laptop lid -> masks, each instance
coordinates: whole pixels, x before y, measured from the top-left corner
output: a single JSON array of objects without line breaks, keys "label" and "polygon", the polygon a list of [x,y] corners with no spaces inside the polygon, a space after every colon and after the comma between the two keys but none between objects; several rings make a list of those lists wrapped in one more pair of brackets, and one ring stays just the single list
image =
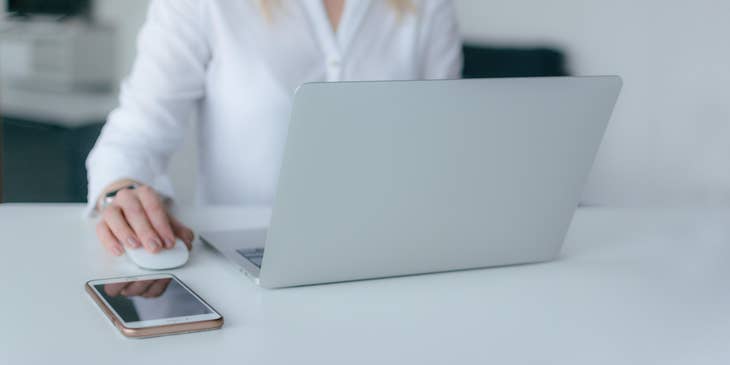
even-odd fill
[{"label": "laptop lid", "polygon": [[261,286],[279,287],[485,267],[551,260],[558,254],[621,87],[620,77],[578,77],[420,81],[318,83],[302,85],[296,92],[281,172],[260,275]]}]

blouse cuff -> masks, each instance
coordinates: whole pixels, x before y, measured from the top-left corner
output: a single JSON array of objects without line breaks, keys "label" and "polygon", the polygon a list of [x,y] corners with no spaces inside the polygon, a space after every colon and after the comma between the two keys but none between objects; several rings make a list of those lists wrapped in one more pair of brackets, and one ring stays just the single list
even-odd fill
[{"label": "blouse cuff", "polygon": [[174,191],[170,179],[164,175],[156,175],[144,168],[129,168],[127,169],[115,169],[112,171],[101,171],[95,172],[95,179],[90,179],[86,206],[83,213],[84,217],[91,218],[98,216],[97,204],[104,188],[116,181],[127,179],[133,180],[145,185],[152,187],[164,199],[172,199],[174,196]]}]

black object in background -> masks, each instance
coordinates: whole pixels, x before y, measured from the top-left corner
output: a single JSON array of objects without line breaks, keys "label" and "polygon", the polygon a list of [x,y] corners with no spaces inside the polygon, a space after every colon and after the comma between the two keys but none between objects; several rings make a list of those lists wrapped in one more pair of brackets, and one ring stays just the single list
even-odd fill
[{"label": "black object in background", "polygon": [[102,128],[103,123],[95,123],[75,128],[58,127],[49,123],[20,120],[6,117],[0,119],[2,130],[0,145],[3,160],[0,164],[3,190],[2,202],[86,202],[87,182],[85,164],[85,159],[92,148]]},{"label": "black object in background", "polygon": [[91,4],[91,0],[7,0],[7,10],[9,13],[22,14],[42,14],[65,15],[74,15],[87,13],[90,9]]},{"label": "black object in background", "polygon": [[472,44],[466,43],[463,48],[464,64],[462,74],[464,78],[487,78],[520,77],[567,76],[569,73],[566,66],[566,56],[561,50],[542,47],[530,48],[508,47],[500,47]]}]

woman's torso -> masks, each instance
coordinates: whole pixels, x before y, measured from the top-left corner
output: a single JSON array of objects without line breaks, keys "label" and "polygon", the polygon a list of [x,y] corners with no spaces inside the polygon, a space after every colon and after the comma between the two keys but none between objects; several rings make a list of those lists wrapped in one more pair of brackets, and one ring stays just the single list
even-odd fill
[{"label": "woman's torso", "polygon": [[203,202],[213,204],[270,204],[273,198],[285,141],[289,114],[295,89],[303,83],[321,81],[418,79],[426,77],[421,71],[422,57],[419,42],[423,37],[422,17],[415,14],[426,11],[427,2],[419,4],[413,14],[396,12],[387,1],[347,1],[337,33],[332,30],[321,1],[295,1],[273,2],[272,15],[268,19],[254,1],[219,2],[209,2],[204,15],[209,31],[208,36],[211,58],[207,66],[204,98],[201,103],[198,131],[199,145],[199,174],[198,195]]}]

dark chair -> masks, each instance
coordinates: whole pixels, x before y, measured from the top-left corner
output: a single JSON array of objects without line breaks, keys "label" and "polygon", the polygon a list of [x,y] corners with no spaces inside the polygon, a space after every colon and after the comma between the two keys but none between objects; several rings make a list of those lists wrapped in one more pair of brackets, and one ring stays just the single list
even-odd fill
[{"label": "dark chair", "polygon": [[462,74],[464,78],[486,78],[519,77],[562,76],[567,76],[569,73],[566,67],[566,58],[563,52],[556,49],[541,47],[528,48],[508,47],[499,47],[467,43],[463,46],[464,64]]}]

